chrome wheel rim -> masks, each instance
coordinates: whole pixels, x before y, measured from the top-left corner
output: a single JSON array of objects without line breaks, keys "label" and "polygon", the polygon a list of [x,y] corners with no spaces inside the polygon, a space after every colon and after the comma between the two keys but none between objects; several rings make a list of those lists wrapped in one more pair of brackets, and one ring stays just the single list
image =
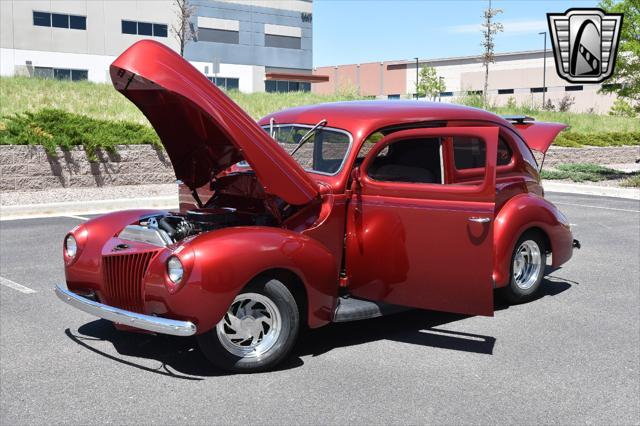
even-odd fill
[{"label": "chrome wheel rim", "polygon": [[526,240],[520,244],[516,251],[513,261],[513,277],[516,284],[520,289],[526,290],[531,288],[536,282],[542,267],[542,256],[540,248],[536,242],[532,240]]},{"label": "chrome wheel rim", "polygon": [[280,313],[274,302],[266,296],[255,293],[243,293],[236,297],[223,318],[216,326],[217,335],[224,348],[232,354],[241,357],[260,357],[272,348],[280,335],[282,328],[282,322]]}]

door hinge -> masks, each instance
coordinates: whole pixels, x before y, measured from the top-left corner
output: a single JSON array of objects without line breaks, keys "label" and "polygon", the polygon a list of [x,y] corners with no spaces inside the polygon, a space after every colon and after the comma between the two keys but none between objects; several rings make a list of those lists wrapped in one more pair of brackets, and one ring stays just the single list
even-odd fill
[{"label": "door hinge", "polygon": [[344,272],[340,274],[339,281],[339,287],[344,288],[348,287],[349,283],[349,278]]}]

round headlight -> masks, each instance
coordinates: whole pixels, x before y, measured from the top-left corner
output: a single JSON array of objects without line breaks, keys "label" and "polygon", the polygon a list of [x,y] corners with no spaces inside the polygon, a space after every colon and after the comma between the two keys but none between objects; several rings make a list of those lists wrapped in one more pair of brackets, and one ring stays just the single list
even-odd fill
[{"label": "round headlight", "polygon": [[77,251],[77,242],[74,236],[72,235],[68,235],[65,240],[65,252],[68,257],[72,259],[76,257]]},{"label": "round headlight", "polygon": [[176,284],[180,282],[183,276],[184,271],[183,266],[180,260],[177,257],[173,256],[167,261],[167,270],[168,276],[171,281]]}]

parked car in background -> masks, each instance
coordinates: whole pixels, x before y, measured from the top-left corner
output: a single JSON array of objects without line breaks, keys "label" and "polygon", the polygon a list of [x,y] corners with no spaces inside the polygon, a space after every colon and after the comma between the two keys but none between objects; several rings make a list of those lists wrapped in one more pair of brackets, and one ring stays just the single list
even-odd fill
[{"label": "parked car in background", "polygon": [[312,105],[288,109],[255,121],[180,56],[159,43],[143,40],[127,50],[110,66],[114,87],[141,109],[156,130],[182,183],[179,211],[136,210],[116,212],[89,220],[70,231],[64,241],[66,284],[55,288],[60,299],[91,314],[113,321],[119,329],[197,337],[203,352],[214,364],[231,371],[250,372],[273,368],[290,353],[301,328],[374,317],[403,308],[416,308],[476,315],[493,315],[495,289],[515,304],[533,299],[545,274],[548,254],[552,254],[551,267],[556,268],[570,259],[575,244],[567,218],[544,197],[533,149],[545,152],[564,124],[534,122],[522,117],[507,120],[488,112],[457,105],[409,101],[365,101]]}]

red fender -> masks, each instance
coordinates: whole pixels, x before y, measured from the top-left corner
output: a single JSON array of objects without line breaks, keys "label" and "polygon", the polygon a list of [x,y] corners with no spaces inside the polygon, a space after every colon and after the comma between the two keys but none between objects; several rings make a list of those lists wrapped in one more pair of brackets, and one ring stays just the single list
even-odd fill
[{"label": "red fender", "polygon": [[72,290],[81,289],[92,289],[96,291],[101,289],[103,278],[101,274],[101,253],[106,242],[123,228],[128,225],[138,221],[143,216],[151,214],[159,214],[166,213],[164,210],[130,210],[120,211],[103,215],[78,225],[70,231],[78,242],[78,254],[75,260],[71,262],[63,255],[65,259],[65,274],[68,288]]},{"label": "red fender", "polygon": [[525,193],[511,198],[501,209],[496,217],[494,228],[494,268],[493,277],[496,287],[503,287],[509,284],[511,256],[517,241],[526,230],[533,228],[540,228],[546,235],[550,243],[553,260],[552,266],[556,268],[571,258],[573,249],[572,245],[573,239],[567,218],[551,203],[538,195],[531,193]]},{"label": "red fender", "polygon": [[[190,241],[186,241],[174,250],[164,250],[152,261],[145,278],[145,311],[172,318],[188,319],[196,323],[199,333],[208,331],[220,321],[235,297],[254,277],[269,270],[284,269],[294,273],[300,278],[306,290],[308,306],[308,325],[313,328],[326,324],[330,321],[337,300],[338,272],[333,254],[318,241],[298,233],[282,229],[256,226],[228,228],[199,235]],[[184,284],[171,292],[167,285],[166,262],[171,255],[177,255],[185,266]]]}]

